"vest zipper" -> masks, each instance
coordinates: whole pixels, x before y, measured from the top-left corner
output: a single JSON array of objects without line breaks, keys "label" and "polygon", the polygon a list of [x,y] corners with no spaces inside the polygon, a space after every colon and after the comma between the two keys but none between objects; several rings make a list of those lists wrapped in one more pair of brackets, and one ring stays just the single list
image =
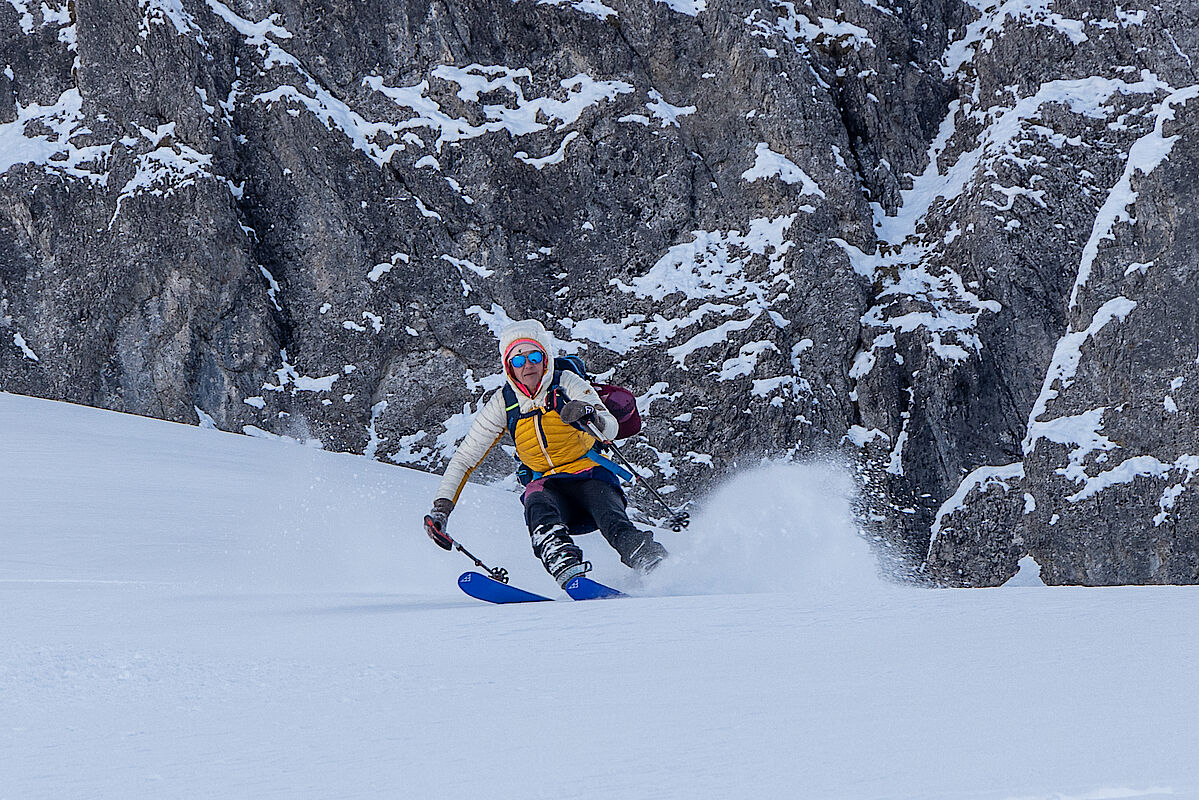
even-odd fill
[{"label": "vest zipper", "polygon": [[545,472],[548,473],[555,469],[556,467],[549,454],[548,449],[548,443],[541,422],[542,418],[542,414],[539,410],[534,418],[535,432],[538,444],[549,467]]}]

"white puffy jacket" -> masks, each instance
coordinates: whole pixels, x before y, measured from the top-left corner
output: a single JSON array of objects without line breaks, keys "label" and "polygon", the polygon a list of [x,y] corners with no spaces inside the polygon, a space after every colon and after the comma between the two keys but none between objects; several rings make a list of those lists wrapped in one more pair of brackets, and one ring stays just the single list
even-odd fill
[{"label": "white puffy jacket", "polygon": [[[507,433],[507,415],[502,391],[496,391],[477,415],[467,435],[455,453],[446,469],[435,498],[445,498],[455,502],[470,476],[490,451]],[[546,371],[536,392],[530,397],[509,372],[505,360],[504,367],[506,382],[514,389],[522,414],[537,408],[544,408],[554,371],[553,341],[543,326],[534,319],[508,325],[500,334],[499,351],[502,360],[511,346],[523,338],[537,343],[546,354]],[[615,436],[619,426],[614,416],[606,409],[595,390],[587,380],[565,369],[560,378],[560,386],[568,398],[585,401],[596,409],[603,438],[607,440]]]}]

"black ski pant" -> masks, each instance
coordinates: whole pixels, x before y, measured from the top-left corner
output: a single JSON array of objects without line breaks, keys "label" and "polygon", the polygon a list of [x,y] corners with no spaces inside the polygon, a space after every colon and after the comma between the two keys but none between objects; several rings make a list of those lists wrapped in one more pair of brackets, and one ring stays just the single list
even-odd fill
[{"label": "black ski pant", "polygon": [[[588,518],[618,554],[626,566],[637,568],[647,561],[667,556],[664,547],[653,540],[652,535],[638,530],[628,518],[622,493],[611,484],[603,480],[591,478],[578,479],[566,478],[556,480],[552,478],[544,479],[543,488],[529,492],[524,497],[525,518],[530,534],[543,526],[564,525],[570,528],[587,527]],[[562,535],[567,544],[574,544],[568,535]]]}]

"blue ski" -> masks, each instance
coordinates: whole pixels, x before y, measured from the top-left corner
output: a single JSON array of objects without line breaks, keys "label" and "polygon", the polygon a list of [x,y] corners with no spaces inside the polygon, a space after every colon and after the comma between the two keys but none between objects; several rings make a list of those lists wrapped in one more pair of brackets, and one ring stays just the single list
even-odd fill
[{"label": "blue ski", "polygon": [[458,585],[466,594],[483,601],[499,604],[544,601],[551,601],[549,598],[502,583],[480,573],[469,571],[461,575],[458,580]]},{"label": "blue ski", "polygon": [[575,600],[581,600],[604,599],[620,597],[627,597],[624,593],[580,575],[568,581],[564,588],[567,593]]}]

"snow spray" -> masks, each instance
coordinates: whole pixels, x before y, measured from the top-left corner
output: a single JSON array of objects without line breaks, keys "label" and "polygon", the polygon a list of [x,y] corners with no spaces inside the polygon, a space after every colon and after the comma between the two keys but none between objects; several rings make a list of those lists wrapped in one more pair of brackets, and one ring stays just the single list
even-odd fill
[{"label": "snow spray", "polygon": [[646,582],[647,590],[664,593],[745,593],[783,591],[818,595],[876,593],[884,586],[873,551],[856,526],[851,508],[856,485],[849,471],[835,464],[768,462],[758,468],[735,475],[703,500],[688,531],[664,540],[673,554]]}]

